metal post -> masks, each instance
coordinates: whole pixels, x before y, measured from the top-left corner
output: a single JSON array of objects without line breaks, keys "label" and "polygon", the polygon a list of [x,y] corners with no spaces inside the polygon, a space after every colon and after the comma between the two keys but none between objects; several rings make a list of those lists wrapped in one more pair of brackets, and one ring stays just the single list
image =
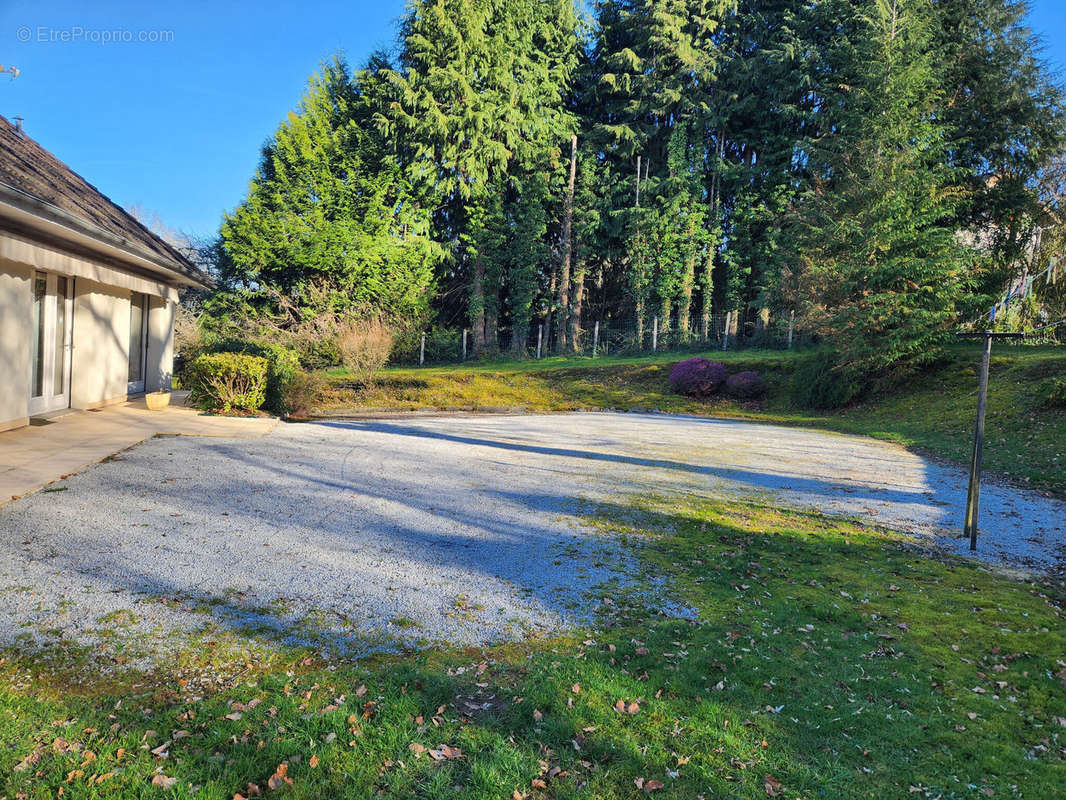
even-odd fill
[{"label": "metal post", "polygon": [[424,363],[426,335],[425,332],[422,332],[421,336],[420,351],[419,364],[421,367]]},{"label": "metal post", "polygon": [[541,359],[543,334],[544,324],[540,323],[538,327],[538,331],[536,353],[536,358],[537,360]]},{"label": "metal post", "polygon": [[658,326],[659,319],[657,315],[653,319],[652,344],[652,351],[657,353],[657,348]]},{"label": "metal post", "polygon": [[466,361],[467,353],[467,339],[468,329],[464,328],[462,334],[462,360]]},{"label": "metal post", "polygon": [[793,309],[790,313],[788,332],[787,345],[787,349],[791,349],[793,341],[793,335],[795,315],[795,311]]},{"label": "metal post", "polygon": [[997,338],[1024,338],[1025,333],[993,333],[990,329],[978,334],[956,334],[962,338],[983,337],[984,345],[980,377],[975,433],[964,522],[964,536],[969,536],[971,552],[976,550],[979,513],[980,478],[983,455],[983,446],[991,349],[992,339]]},{"label": "metal post", "polygon": [[722,350],[724,351],[728,349],[729,335],[731,316],[733,312],[731,311],[725,313],[722,346]]},{"label": "metal post", "polygon": [[971,552],[976,550],[979,510],[980,476],[983,454],[983,444],[992,335],[992,331],[985,331],[983,355],[980,376],[974,444],[969,481],[964,527],[964,535],[969,535]]},{"label": "metal post", "polygon": [[594,359],[597,355],[598,348],[599,330],[599,321],[596,321],[594,325],[594,332],[593,347],[592,356]]}]

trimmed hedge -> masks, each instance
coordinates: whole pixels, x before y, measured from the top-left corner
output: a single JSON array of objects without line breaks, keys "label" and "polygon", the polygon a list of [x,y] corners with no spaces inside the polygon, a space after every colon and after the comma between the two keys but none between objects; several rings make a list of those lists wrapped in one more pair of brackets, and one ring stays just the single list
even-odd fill
[{"label": "trimmed hedge", "polygon": [[191,400],[205,410],[219,410],[227,412],[237,409],[255,411],[265,402],[268,370],[268,361],[262,357],[238,353],[208,353],[199,355],[185,371]]},{"label": "trimmed hedge", "polygon": [[726,380],[727,372],[725,366],[718,362],[713,362],[707,359],[696,357],[682,361],[675,365],[670,374],[669,379],[670,388],[675,393],[699,398],[708,397],[714,394]]},{"label": "trimmed hedge", "polygon": [[226,339],[214,343],[207,348],[208,353],[235,353],[259,357],[265,359],[267,363],[265,398],[262,407],[274,414],[282,415],[291,411],[286,400],[286,385],[295,378],[300,371],[299,357],[296,351],[279,344],[248,341],[239,339]]}]

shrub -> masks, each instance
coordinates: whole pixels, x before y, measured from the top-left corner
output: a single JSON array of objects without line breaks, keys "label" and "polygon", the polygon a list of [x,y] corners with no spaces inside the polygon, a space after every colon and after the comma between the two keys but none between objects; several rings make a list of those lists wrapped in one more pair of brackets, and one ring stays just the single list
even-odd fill
[{"label": "shrub", "polygon": [[209,353],[236,353],[260,357],[266,360],[267,366],[264,407],[272,413],[280,415],[288,412],[284,395],[285,384],[299,371],[300,362],[296,351],[283,345],[270,342],[252,341],[231,338],[218,341],[206,349]]},{"label": "shrub", "polygon": [[753,399],[763,397],[766,392],[766,385],[762,378],[755,371],[744,371],[731,376],[726,380],[725,387],[727,394],[737,399]]},{"label": "shrub", "polygon": [[219,410],[226,412],[236,409],[257,410],[264,404],[268,365],[267,359],[256,356],[238,353],[209,353],[198,356],[190,366],[186,373],[191,400],[206,410]]},{"label": "shrub", "polygon": [[1038,384],[1037,395],[1038,404],[1046,408],[1066,408],[1066,378],[1051,378]]},{"label": "shrub", "polygon": [[857,398],[863,387],[860,374],[855,369],[842,365],[838,354],[830,350],[825,350],[817,353],[798,367],[793,377],[792,388],[792,401],[799,407],[825,410],[841,408]]},{"label": "shrub", "polygon": [[283,387],[284,404],[290,417],[308,418],[321,402],[326,389],[326,381],[317,373],[311,372],[297,371],[286,381]]},{"label": "shrub", "polygon": [[336,345],[344,365],[351,373],[357,383],[365,385],[370,383],[374,377],[387,363],[393,344],[393,332],[387,324],[378,319],[350,319],[338,327],[336,338]]},{"label": "shrub", "polygon": [[693,397],[707,397],[716,393],[726,379],[726,369],[724,364],[697,357],[682,361],[675,365],[669,376],[670,387],[673,392]]}]

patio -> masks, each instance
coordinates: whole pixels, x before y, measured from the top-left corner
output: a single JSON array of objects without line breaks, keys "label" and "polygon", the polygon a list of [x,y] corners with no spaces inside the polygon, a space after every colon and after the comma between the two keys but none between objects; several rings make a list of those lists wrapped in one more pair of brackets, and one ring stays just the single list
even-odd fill
[{"label": "patio", "polygon": [[238,437],[259,437],[272,430],[277,423],[275,418],[238,418],[207,415],[183,404],[188,393],[174,392],[170,406],[160,411],[148,411],[143,398],[97,410],[73,411],[49,418],[35,420],[30,426],[0,433],[0,506],[129,447],[159,434]]}]

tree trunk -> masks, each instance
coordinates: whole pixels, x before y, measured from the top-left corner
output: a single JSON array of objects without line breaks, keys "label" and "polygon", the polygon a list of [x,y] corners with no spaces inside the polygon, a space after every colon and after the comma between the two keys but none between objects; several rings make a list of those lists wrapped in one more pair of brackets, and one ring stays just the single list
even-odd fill
[{"label": "tree trunk", "polygon": [[583,259],[578,259],[575,263],[573,278],[573,283],[570,302],[570,341],[574,352],[578,352],[580,348],[581,332],[581,320],[584,294],[585,290],[586,265]]},{"label": "tree trunk", "polygon": [[470,289],[469,308],[469,314],[470,324],[473,336],[473,352],[475,356],[482,354],[485,347],[485,306],[484,283],[484,264],[482,255],[478,253],[475,257]]},{"label": "tree trunk", "polygon": [[638,351],[643,351],[644,346],[645,310],[645,305],[642,298],[638,298],[635,302],[636,332],[637,347]]},{"label": "tree trunk", "polygon": [[705,261],[701,285],[702,297],[701,317],[703,337],[709,339],[710,324],[713,306],[713,277],[715,246],[713,242],[709,245]]},{"label": "tree trunk", "polygon": [[686,257],[680,297],[678,308],[678,331],[683,342],[688,340],[690,329],[690,319],[693,289],[695,278],[695,264],[696,254],[693,249]]},{"label": "tree trunk", "polygon": [[572,235],[578,140],[575,133],[571,138],[571,153],[569,179],[565,201],[562,225],[562,255],[558,289],[558,302],[557,337],[560,350],[565,349],[567,342],[567,329],[569,322],[570,273],[572,260]]}]

